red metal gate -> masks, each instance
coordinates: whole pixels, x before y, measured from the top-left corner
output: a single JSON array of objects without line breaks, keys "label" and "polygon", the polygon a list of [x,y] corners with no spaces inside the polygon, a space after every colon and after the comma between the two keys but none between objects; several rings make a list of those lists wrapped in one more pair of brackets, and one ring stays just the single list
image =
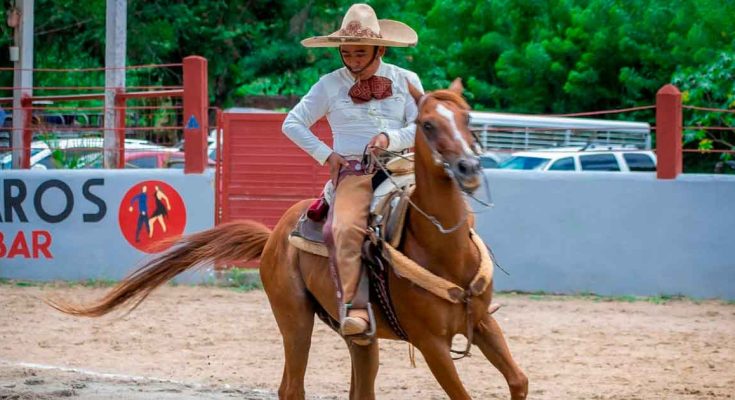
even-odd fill
[{"label": "red metal gate", "polygon": [[[329,176],[328,169],[321,166],[282,133],[281,127],[286,115],[282,113],[262,114],[225,112],[222,119],[223,135],[222,161],[218,167],[218,183],[220,187],[218,203],[220,208],[218,223],[241,219],[249,219],[258,221],[273,227],[285,211],[297,201],[318,196]],[[322,140],[331,146],[332,142],[330,129],[326,120],[321,120],[312,127],[312,131]]]}]

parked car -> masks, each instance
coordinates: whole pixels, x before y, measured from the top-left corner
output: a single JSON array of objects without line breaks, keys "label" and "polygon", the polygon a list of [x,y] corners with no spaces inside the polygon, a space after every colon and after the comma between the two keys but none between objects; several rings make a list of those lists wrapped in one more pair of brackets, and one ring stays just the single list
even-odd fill
[{"label": "parked car", "polygon": [[[166,168],[180,169],[184,169],[185,163],[185,158],[183,152],[179,152],[172,154],[172,157],[168,160]],[[207,168],[214,168],[216,165],[215,159],[209,158],[207,161]]]},{"label": "parked car", "polygon": [[126,152],[125,157],[125,168],[169,168],[172,160],[177,159],[184,159],[184,153],[179,151],[170,152],[152,151],[132,151],[130,152]]},{"label": "parked car", "polygon": [[[103,138],[69,138],[67,139],[51,139],[44,141],[35,141],[31,143],[31,151],[30,168],[44,170],[48,169],[89,168],[102,166]],[[125,139],[125,151],[144,151],[166,152],[177,151],[172,148],[157,145],[144,140],[132,139]],[[0,156],[0,169],[12,169],[12,152],[6,152]]]},{"label": "parked car", "polygon": [[209,160],[215,161],[216,159],[217,153],[216,155],[217,149],[217,144],[218,143],[214,142],[209,143],[207,150]]},{"label": "parked car", "polygon": [[[210,160],[216,160],[217,138],[217,129],[212,129],[207,137],[207,153]],[[184,151],[185,140],[182,139],[176,146],[180,151]]]},{"label": "parked car", "polygon": [[[0,154],[0,169],[12,169],[12,151],[7,151]],[[31,160],[31,165],[37,163],[40,158],[39,153],[41,153],[48,149],[48,146],[40,147],[32,145],[30,152]]]},{"label": "parked car", "polygon": [[[185,153],[180,151],[161,151],[139,150],[130,150],[125,153],[125,169],[164,168],[168,168],[183,169],[185,162]],[[102,164],[101,159],[96,162],[84,166],[84,168],[101,168]],[[214,160],[208,160],[208,167],[214,167],[216,164]]]},{"label": "parked car", "polygon": [[608,171],[631,172],[649,172],[656,171],[656,156],[652,151],[620,146],[585,146],[583,147],[566,147],[514,153],[512,157],[501,163],[498,168],[505,169],[551,171]]},{"label": "parked car", "polygon": [[503,152],[489,151],[484,153],[479,157],[482,168],[497,168],[504,161],[510,158],[512,155],[507,152]]}]

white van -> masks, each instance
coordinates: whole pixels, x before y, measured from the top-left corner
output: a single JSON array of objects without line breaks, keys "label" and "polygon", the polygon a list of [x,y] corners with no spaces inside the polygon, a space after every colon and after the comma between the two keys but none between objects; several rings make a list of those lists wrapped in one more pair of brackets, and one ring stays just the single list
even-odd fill
[{"label": "white van", "polygon": [[503,169],[550,171],[606,171],[629,172],[656,172],[656,155],[651,151],[622,146],[593,146],[570,147],[518,152],[497,167]]}]

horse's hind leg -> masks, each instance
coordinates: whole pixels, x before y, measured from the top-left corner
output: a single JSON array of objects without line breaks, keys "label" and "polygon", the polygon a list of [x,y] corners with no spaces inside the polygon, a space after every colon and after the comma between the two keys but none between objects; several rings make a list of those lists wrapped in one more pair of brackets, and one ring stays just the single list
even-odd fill
[{"label": "horse's hind leg", "polygon": [[264,260],[261,269],[261,278],[282,337],[285,356],[285,362],[281,384],[278,391],[280,399],[305,399],[304,379],[311,342],[315,312],[311,297],[308,294],[301,278],[284,267],[272,265]]},{"label": "horse's hind leg", "polygon": [[481,350],[490,362],[500,371],[507,381],[511,395],[511,399],[516,400],[526,399],[528,392],[528,378],[518,366],[513,359],[500,327],[491,315],[486,315],[475,328],[474,332],[473,341]]},{"label": "horse's hind leg", "polygon": [[375,399],[374,385],[379,366],[379,346],[377,340],[373,340],[373,343],[366,345],[357,345],[348,342],[352,364],[352,373],[350,389],[350,400],[366,400]]},{"label": "horse's hind leg", "polygon": [[[314,312],[308,300],[300,296],[294,295],[294,298],[286,298],[282,296],[271,301],[272,309],[282,336],[285,358],[285,362],[281,384],[278,391],[280,399],[305,399],[304,380],[310,347],[314,321]],[[301,301],[295,301],[299,297]]]}]

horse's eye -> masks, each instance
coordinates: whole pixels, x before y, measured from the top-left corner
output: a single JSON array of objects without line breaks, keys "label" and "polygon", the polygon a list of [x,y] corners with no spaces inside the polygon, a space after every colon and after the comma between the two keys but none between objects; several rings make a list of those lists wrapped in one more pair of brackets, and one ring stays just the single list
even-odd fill
[{"label": "horse's eye", "polygon": [[424,122],[422,126],[423,129],[428,133],[432,132],[434,130],[434,126],[429,122]]}]

